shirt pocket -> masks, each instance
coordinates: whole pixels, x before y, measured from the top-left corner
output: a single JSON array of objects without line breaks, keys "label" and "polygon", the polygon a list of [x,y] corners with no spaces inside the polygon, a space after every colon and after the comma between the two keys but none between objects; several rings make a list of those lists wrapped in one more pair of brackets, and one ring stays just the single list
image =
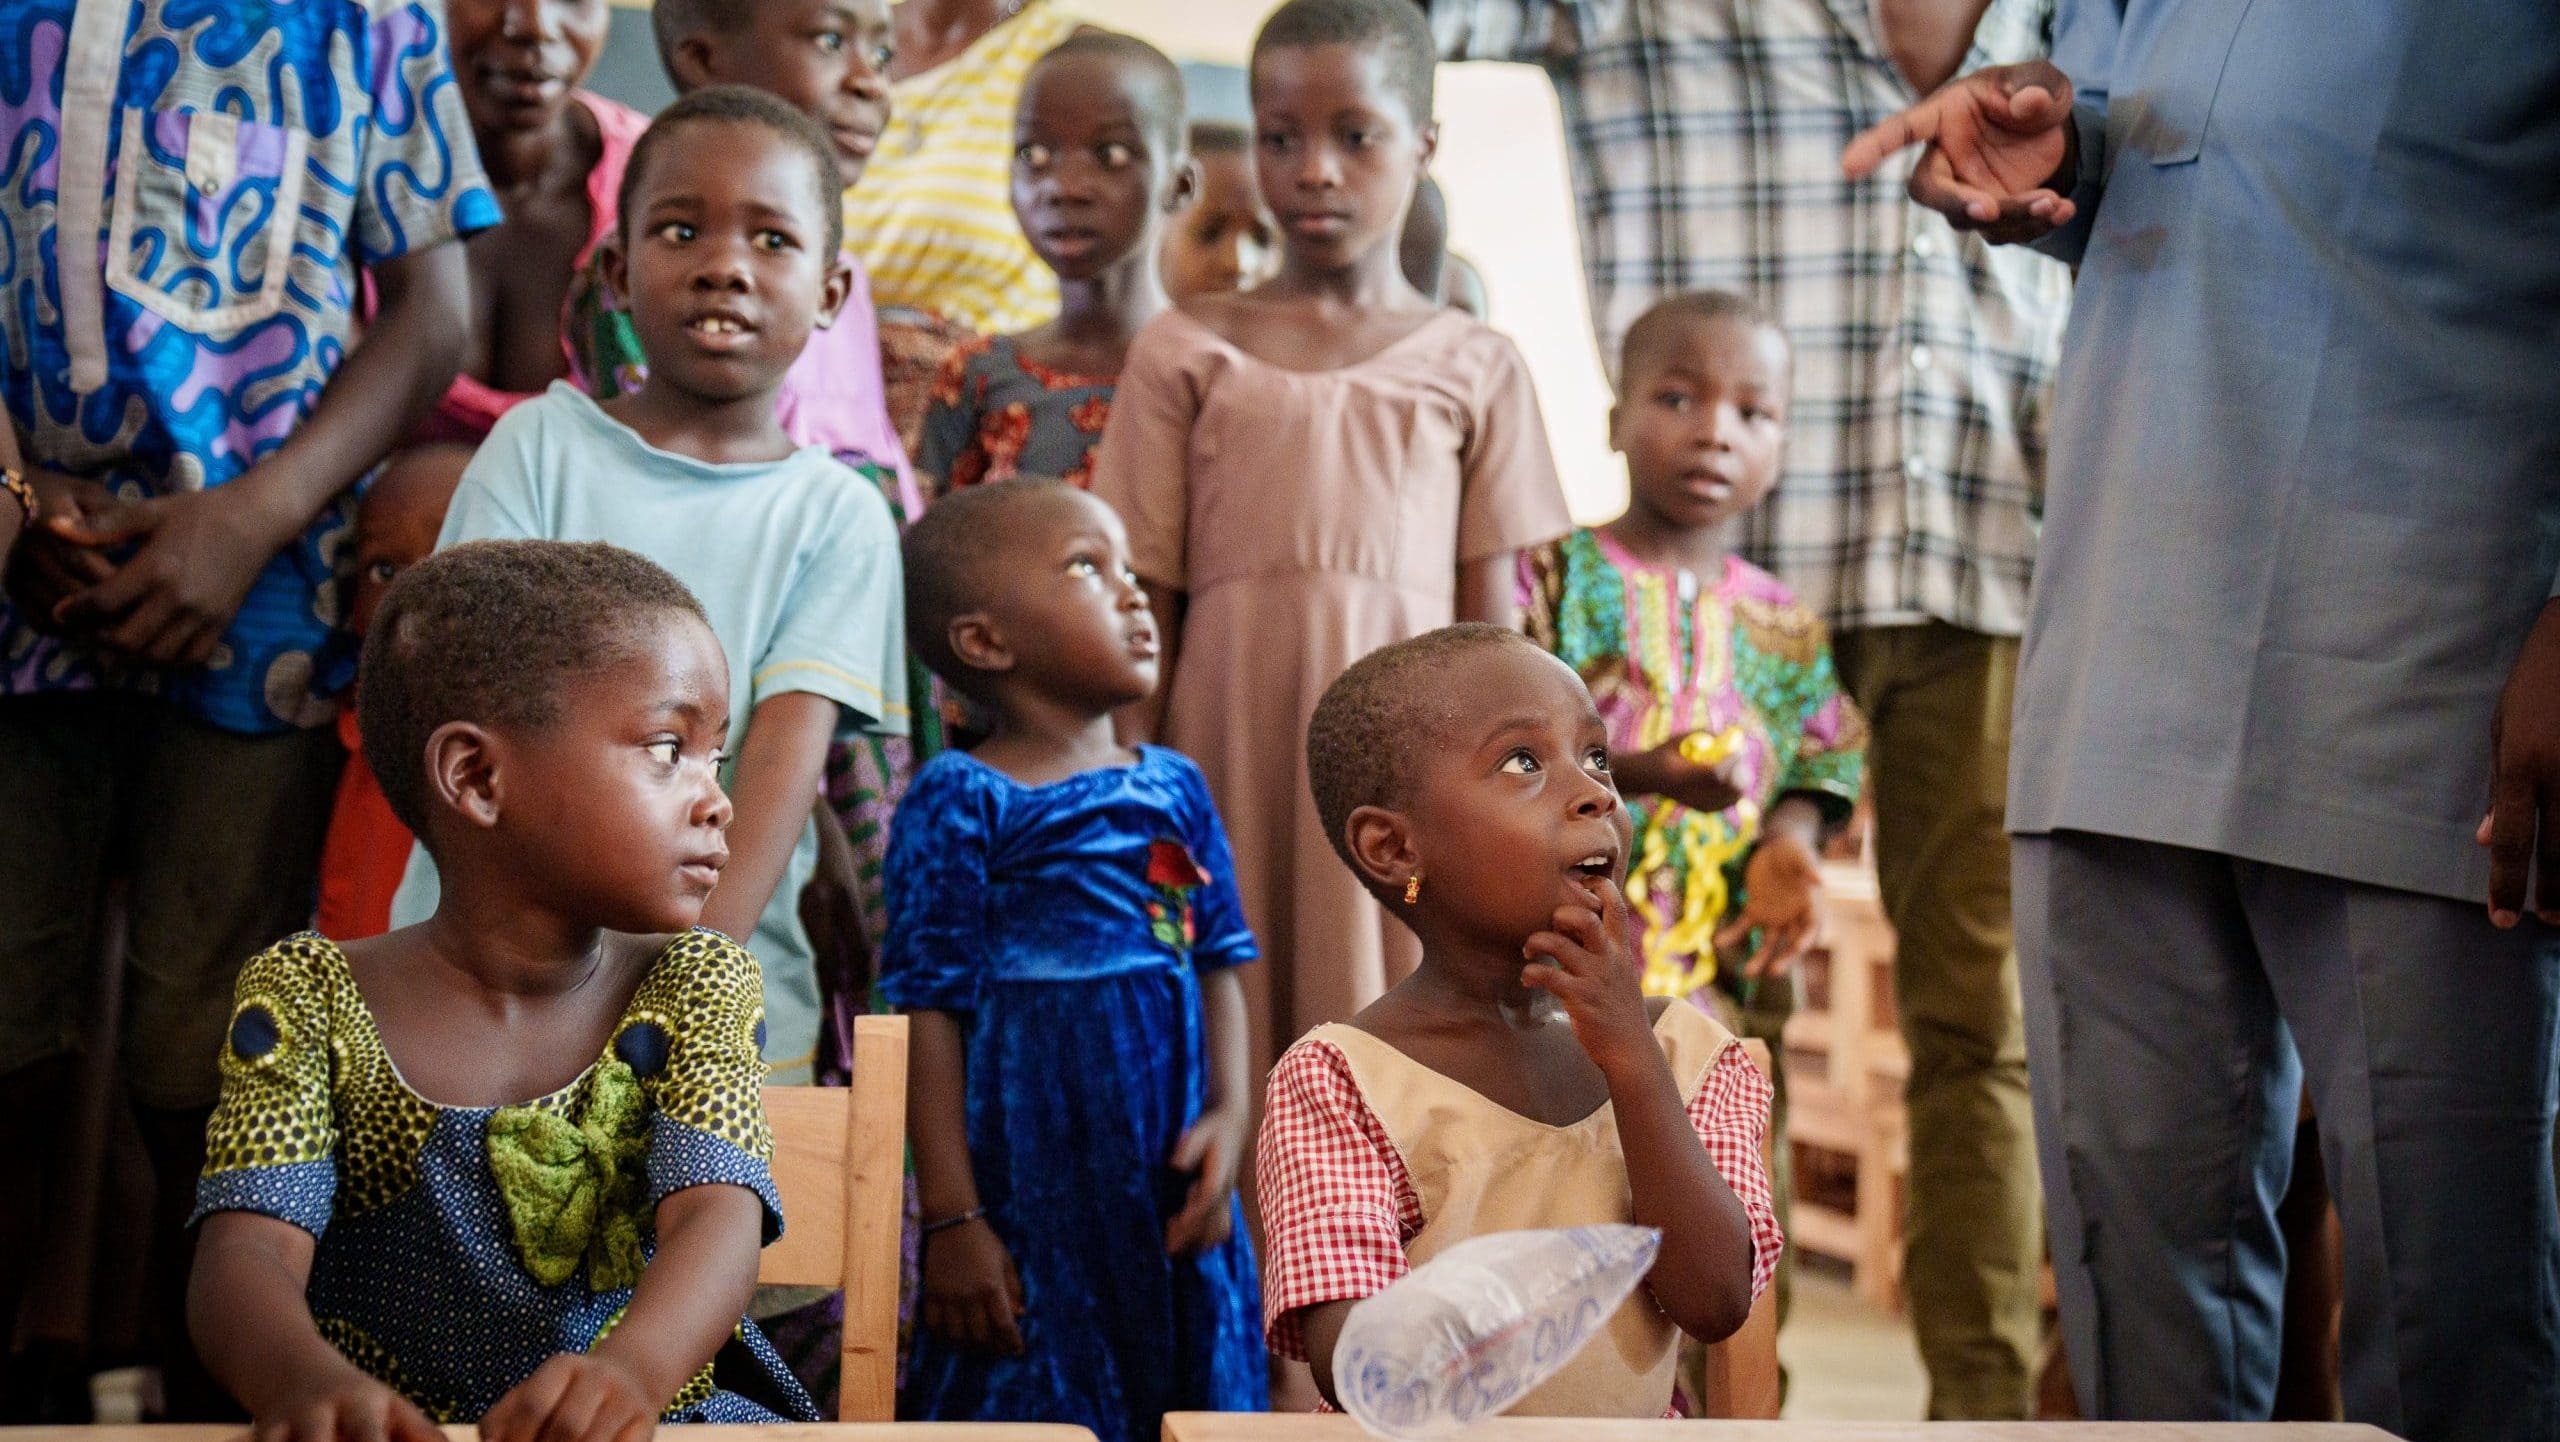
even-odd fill
[{"label": "shirt pocket", "polygon": [[245,120],[217,111],[127,109],[118,154],[105,276],[109,287],[192,333],[210,336],[237,331],[280,311],[295,246],[310,136],[300,130]]},{"label": "shirt pocket", "polygon": [[2143,68],[2142,103],[2134,118],[2130,143],[2156,166],[2165,167],[2197,161],[2240,26],[2253,0],[2190,0],[2167,10]]}]

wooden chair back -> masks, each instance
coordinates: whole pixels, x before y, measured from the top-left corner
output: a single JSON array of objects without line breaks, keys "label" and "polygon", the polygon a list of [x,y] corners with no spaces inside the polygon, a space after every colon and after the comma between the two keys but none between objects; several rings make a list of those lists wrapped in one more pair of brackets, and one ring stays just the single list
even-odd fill
[{"label": "wooden chair back", "polygon": [[[1701,1403],[1704,1417],[1719,1419],[1778,1419],[1780,1410],[1780,1376],[1777,1346],[1777,1299],[1774,1285],[1757,1299],[1744,1325],[1729,1338],[1706,1349]],[[1741,1044],[1764,1075],[1772,1075],[1769,1049],[1762,1040],[1745,1038]],[[1772,1132],[1764,1143],[1764,1163],[1782,1142]]]},{"label": "wooden chair back", "polygon": [[850,1088],[770,1087],[762,1096],[776,1144],[771,1174],[783,1205],[787,1230],[761,1257],[757,1280],[766,1285],[837,1287],[845,1295],[838,1422],[885,1422],[893,1420],[904,1172],[908,1023],[903,1016],[862,1016],[855,1020]]}]

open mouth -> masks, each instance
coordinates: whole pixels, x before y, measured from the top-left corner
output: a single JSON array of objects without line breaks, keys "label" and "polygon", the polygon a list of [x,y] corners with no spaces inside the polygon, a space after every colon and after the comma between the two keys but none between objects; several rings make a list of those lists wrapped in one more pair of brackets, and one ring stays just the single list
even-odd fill
[{"label": "open mouth", "polygon": [[1614,880],[1617,868],[1617,859],[1614,852],[1594,852],[1568,867],[1568,873],[1587,881]]},{"label": "open mouth", "polygon": [[728,313],[711,313],[694,317],[686,322],[685,331],[697,340],[724,347],[753,334],[755,328],[743,318]]}]

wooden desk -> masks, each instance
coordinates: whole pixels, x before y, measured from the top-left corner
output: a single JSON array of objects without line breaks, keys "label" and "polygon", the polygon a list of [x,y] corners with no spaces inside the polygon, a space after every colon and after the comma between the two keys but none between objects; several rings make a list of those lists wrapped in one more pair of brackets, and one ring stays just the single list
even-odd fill
[{"label": "wooden desk", "polygon": [[[1463,1442],[2394,1442],[2388,1434],[2367,1426],[2315,1424],[2047,1423],[1967,1423],[1671,1421],[1501,1418],[1457,1434]],[[1167,1416],[1162,1442],[1365,1442],[1369,1435],[1347,1416],[1189,1413]]]},{"label": "wooden desk", "polygon": [[[719,1436],[735,1436],[738,1442],[1097,1442],[1089,1430],[1068,1425],[923,1423],[793,1424],[720,1427]],[[7,1442],[240,1442],[248,1435],[242,1426],[163,1425],[157,1426],[0,1427],[0,1438]],[[452,1442],[478,1442],[475,1427],[451,1426],[442,1429]],[[661,1429],[661,1438],[684,1434]]]}]

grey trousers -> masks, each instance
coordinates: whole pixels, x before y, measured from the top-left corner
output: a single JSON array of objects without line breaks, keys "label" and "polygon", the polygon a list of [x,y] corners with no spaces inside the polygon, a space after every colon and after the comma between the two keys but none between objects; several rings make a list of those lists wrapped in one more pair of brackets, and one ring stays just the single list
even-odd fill
[{"label": "grey trousers", "polygon": [[2347,1416],[2419,1442],[2560,1439],[2560,1216],[2554,1194],[2555,1022],[2560,1020],[2560,931],[2531,921],[2503,934],[2487,924],[2484,905],[2395,891],[2179,847],[2078,833],[2016,838],[2014,899],[2039,1146],[2065,1341],[2084,1414],[2107,1419],[2256,1420],[2268,1417],[2278,1370],[2285,1252],[2274,1214],[2287,1185],[2299,1087],[2307,1076],[2344,1235],[2343,1391]]}]

